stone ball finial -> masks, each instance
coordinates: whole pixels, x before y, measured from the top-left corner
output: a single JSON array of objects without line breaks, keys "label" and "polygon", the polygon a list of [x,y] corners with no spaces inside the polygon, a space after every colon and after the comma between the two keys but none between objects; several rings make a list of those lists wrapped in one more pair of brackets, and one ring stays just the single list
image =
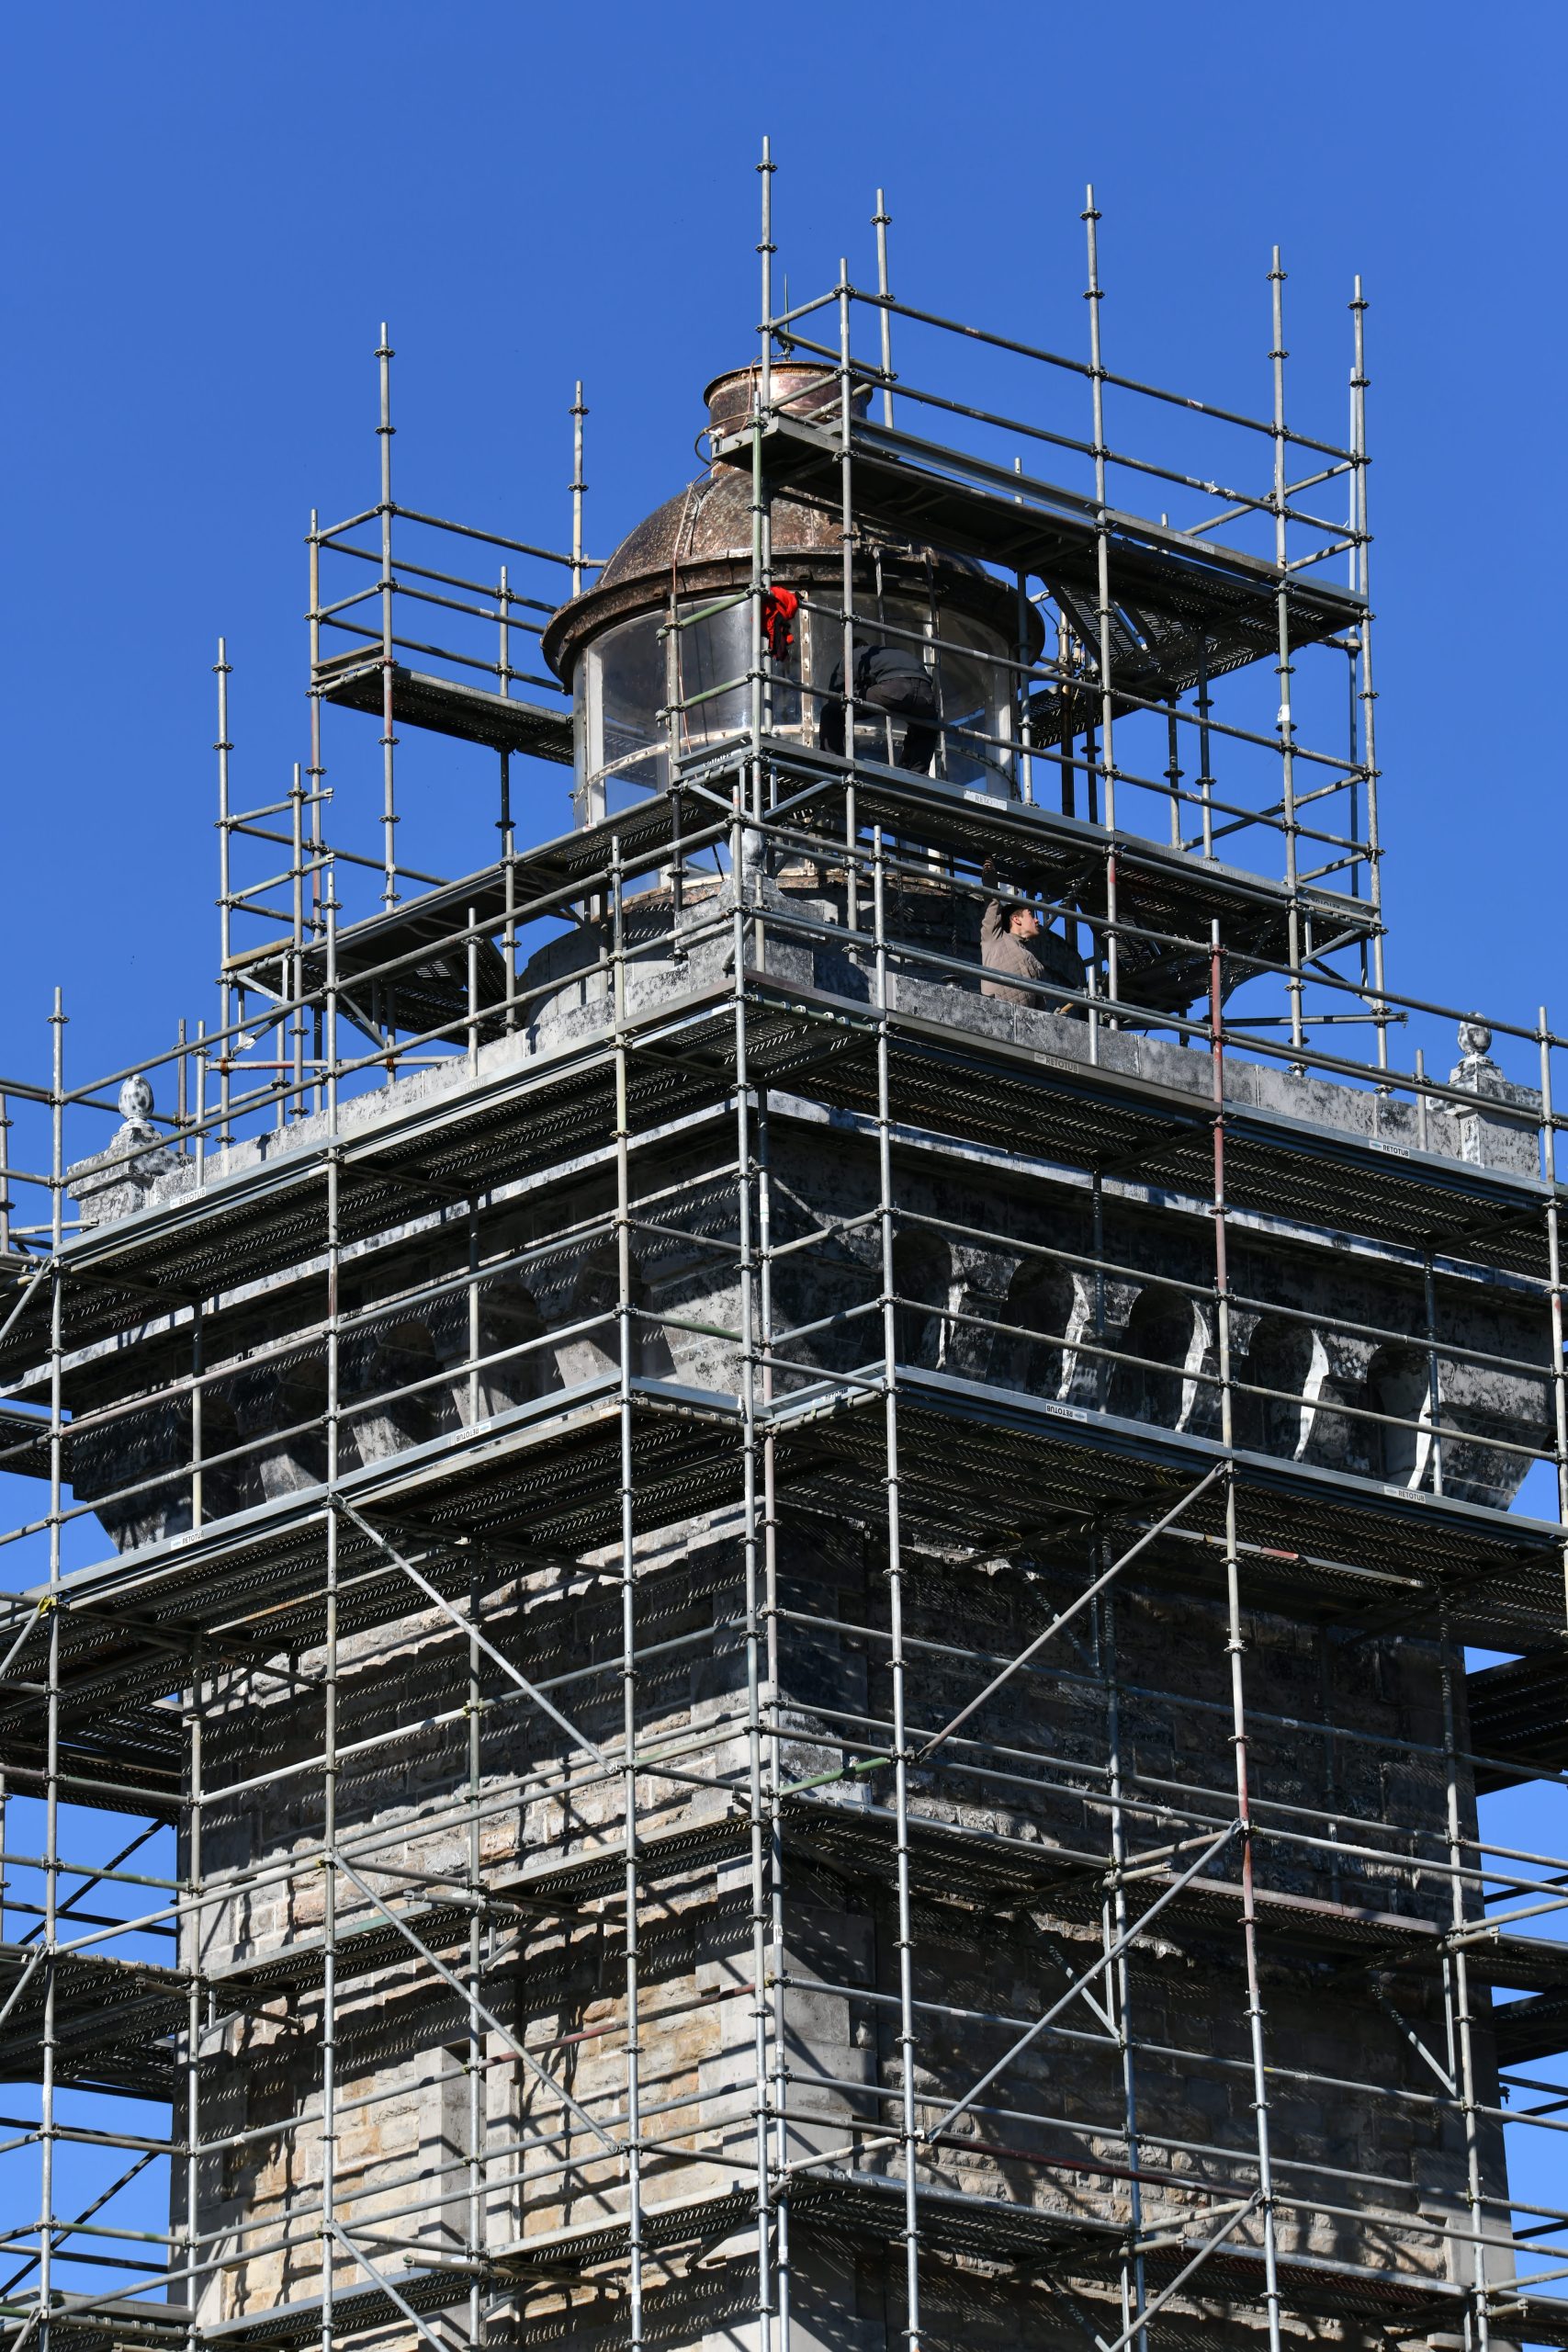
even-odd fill
[{"label": "stone ball finial", "polygon": [[118,1102],[122,1118],[129,1124],[145,1125],[153,1107],[153,1091],[146,1076],[139,1072],[127,1079],[119,1089]]},{"label": "stone ball finial", "polygon": [[1468,1058],[1483,1058],[1488,1055],[1493,1035],[1489,1026],[1478,1016],[1472,1015],[1461,1021],[1458,1030],[1458,1040],[1462,1054]]}]

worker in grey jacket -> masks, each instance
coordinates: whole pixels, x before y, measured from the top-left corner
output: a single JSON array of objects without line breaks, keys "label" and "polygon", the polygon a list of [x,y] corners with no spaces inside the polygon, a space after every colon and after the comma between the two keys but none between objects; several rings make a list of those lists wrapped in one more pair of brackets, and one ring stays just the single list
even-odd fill
[{"label": "worker in grey jacket", "polygon": [[[987,973],[1008,974],[1026,982],[1055,982],[1081,992],[1085,984],[1082,963],[1065,940],[1044,925],[1033,907],[1016,901],[1003,902],[996,894],[998,879],[994,860],[986,859],[981,877],[989,893],[981,919],[981,961]],[[988,977],[980,983],[983,995],[1041,1011],[1079,1012],[1081,1008],[1057,1000],[1039,986],[1016,987]]]}]

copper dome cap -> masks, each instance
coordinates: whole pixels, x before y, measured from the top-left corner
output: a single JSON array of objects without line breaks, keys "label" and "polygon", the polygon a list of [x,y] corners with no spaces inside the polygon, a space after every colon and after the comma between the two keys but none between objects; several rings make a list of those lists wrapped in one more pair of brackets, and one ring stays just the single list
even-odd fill
[{"label": "copper dome cap", "polygon": [[[682,594],[705,596],[737,593],[750,582],[752,557],[751,478],[748,469],[717,463],[639,522],[621,542],[592,586],[558,609],[543,628],[542,651],[554,673],[569,684],[581,645],[611,624],[665,604],[674,578]],[[880,556],[885,585],[924,595],[933,588],[939,604],[952,604],[1010,639],[1017,628],[1015,591],[969,559],[862,526],[857,528],[856,582],[863,562],[868,590],[873,583],[873,559]],[[839,587],[842,574],[842,546],[838,506],[784,490],[771,500],[772,571],[775,582],[794,588]],[[772,403],[805,413],[839,409],[838,379],[818,366],[780,361],[771,368]],[[711,431],[736,431],[753,412],[760,370],[755,365],[721,373],[705,389]],[[1032,605],[1032,656],[1043,632]]]}]

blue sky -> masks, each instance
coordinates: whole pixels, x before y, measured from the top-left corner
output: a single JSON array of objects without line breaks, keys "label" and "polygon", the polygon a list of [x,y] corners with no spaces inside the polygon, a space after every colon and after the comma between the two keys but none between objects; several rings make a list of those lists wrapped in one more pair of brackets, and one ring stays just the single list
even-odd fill
[{"label": "blue sky", "polygon": [[[6,897],[0,946],[4,1068],[42,1072],[51,984],[65,983],[72,1069],[114,1067],[161,1046],[178,1014],[211,1013],[216,948],[211,664],[220,630],[230,639],[238,791],[272,799],[305,751],[304,532],[310,505],[342,514],[375,499],[374,348],[385,317],[396,348],[399,490],[412,503],[529,538],[565,538],[572,379],[587,386],[589,546],[598,553],[687,476],[705,379],[753,347],[758,142],[773,138],[779,267],[797,294],[832,281],[840,252],[869,279],[874,190],[887,190],[896,288],[906,299],[1073,350],[1084,347],[1082,188],[1097,187],[1109,364],[1257,411],[1268,403],[1269,247],[1283,249],[1293,402],[1331,438],[1343,430],[1352,274],[1366,281],[1391,983],[1530,1019],[1543,996],[1568,1027],[1556,959],[1564,837],[1554,712],[1561,628],[1551,554],[1562,533],[1561,7],[1382,1],[1353,12],[1124,5],[1112,13],[924,5],[839,10],[367,5],[198,6],[13,9],[3,30],[4,329]],[[426,746],[406,762],[410,834],[453,873],[488,854],[469,777]],[[330,758],[345,823],[375,797],[375,729],[344,721]],[[1562,1849],[1561,1798],[1512,1801],[1517,1844]],[[568,821],[558,775],[528,786],[519,822],[542,835]]]},{"label": "blue sky", "polygon": [[[1269,245],[1283,248],[1293,413],[1343,431],[1351,275],[1367,285],[1390,974],[1395,986],[1532,1012],[1551,983],[1563,826],[1549,720],[1558,634],[1547,563],[1562,499],[1560,200],[1548,124],[1564,48],[1558,8],[1375,5],[1348,19],[1225,6],[1050,18],[996,6],[744,13],[723,28],[696,7],[548,12],[488,6],[197,6],[13,11],[5,30],[6,345],[0,428],[7,460],[5,664],[12,884],[0,952],[9,1066],[38,1060],[51,982],[66,982],[73,1069],[109,1068],[163,1041],[177,1013],[208,1010],[216,948],[210,662],[220,630],[231,641],[238,788],[269,798],[304,747],[304,533],[310,505],[344,514],[375,497],[374,347],[385,315],[396,347],[399,491],[418,503],[529,537],[565,535],[571,380],[587,384],[590,544],[599,552],[686,475],[706,376],[751,349],[758,141],[774,140],[779,263],[794,290],[831,282],[840,251],[869,278],[874,188],[888,191],[896,286],[907,299],[1081,349],[1084,183],[1098,190],[1110,363],[1255,410],[1268,401]],[[348,722],[333,768],[340,806],[375,788],[374,729]],[[408,805],[436,831],[462,814],[433,753]]]}]

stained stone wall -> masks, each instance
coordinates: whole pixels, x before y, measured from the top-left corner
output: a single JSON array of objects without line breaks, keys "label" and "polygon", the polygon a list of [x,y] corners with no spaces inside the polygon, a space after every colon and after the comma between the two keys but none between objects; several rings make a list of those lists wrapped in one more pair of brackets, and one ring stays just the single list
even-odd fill
[{"label": "stained stone wall", "polygon": [[[987,1745],[910,1777],[918,1868],[914,1938],[918,2088],[931,2100],[955,2098],[1101,1948],[1107,1802],[1108,1626],[1083,1624],[1048,1670],[1021,1674],[987,1712]],[[1404,1743],[1441,1744],[1439,1658],[1426,1642],[1366,1643],[1255,1611],[1246,1622],[1261,1887],[1448,1924],[1448,1889],[1340,1852],[1320,1834],[1325,1807],[1401,1824],[1396,1850],[1442,1850],[1444,1784]],[[1323,2208],[1357,2203],[1338,2172],[1379,2175],[1383,2212],[1463,2222],[1466,2153],[1456,2119],[1438,2113],[1401,2023],[1443,2046],[1434,1993],[1406,1975],[1393,2016],[1362,1970],[1267,1938],[1264,1989],[1275,2152],[1296,2204],[1281,2219],[1286,2250],[1364,2260],[1363,2226]],[[625,2212],[625,2165],[574,2132],[572,2173],[516,2143],[559,2122],[555,2100],[514,2057],[519,2041],[585,2110],[624,2129],[626,1937],[614,1894],[565,1914],[488,1928],[482,2141],[491,2245],[526,2247]],[[789,2159],[840,2148],[902,2079],[886,1777],[832,1786],[784,1814],[782,1983],[767,1998],[783,2029]],[[698,2141],[746,2162],[754,2143],[750,1856],[741,1836],[709,1860],[653,1871],[640,1921],[644,2130],[676,2143],[644,2173],[649,2208],[716,2198],[750,2177],[689,2156]],[[339,2100],[348,2104],[338,2140],[339,2218],[450,2255],[467,2235],[468,2020],[461,1998],[421,1974],[411,1955],[338,1995]],[[1199,2227],[1209,2203],[1183,2180],[1247,2179],[1253,2099],[1235,1906],[1209,1925],[1168,1926],[1137,1948],[1131,1970],[1145,2227]],[[390,1833],[376,1857],[401,1871],[467,1873],[466,1642],[433,1614],[344,1644],[340,1700],[342,1834]],[[1100,2226],[1129,2219],[1120,2052],[1081,2000],[933,2154],[931,2184]],[[1190,1594],[1130,1589],[1116,1606],[1114,1668],[1132,1848],[1148,1851],[1234,1809],[1224,1612]],[[889,1717],[886,1560],[875,1534],[799,1511],[781,1529],[779,1681],[784,1781],[810,1779]],[[207,2132],[278,2128],[207,2171],[201,2226],[278,2222],[320,2179],[321,1993],[314,1988],[215,2031],[203,2097]],[[640,1694],[645,1750],[669,1734],[706,1735],[715,1781],[745,1782],[743,1578],[738,1528],[719,1521],[645,1546],[639,1606],[648,1638],[666,1645]],[[952,1645],[1011,1656],[1077,1585],[1051,1566],[916,1552],[908,1561],[907,1632],[916,1723],[934,1726],[974,1692],[976,1670]],[[312,1870],[226,1902],[224,1880],[307,1849],[320,1826],[312,1782],[208,1805],[206,1962],[252,1960],[321,1931],[323,1880]],[[615,1841],[619,1800],[612,1783],[571,1806],[513,1799],[516,1776],[558,1769],[566,1743],[530,1708],[494,1704],[479,1736],[482,1868],[503,1896]],[[485,1594],[485,1634],[536,1679],[618,1649],[618,1593],[538,1576]],[[828,2345],[895,2343],[901,2256],[838,2237],[807,2212],[795,2309]],[[303,1657],[288,1682],[259,1675],[208,1728],[209,1787],[309,1757],[321,1740],[320,1657]],[[730,2341],[747,2344],[750,2227],[720,2219],[719,2244],[652,2287],[676,2344],[728,2262],[737,2302]],[[209,2318],[229,2320],[320,2290],[318,2246],[259,2256],[211,2292]],[[640,1826],[646,1854],[734,1815],[728,1793],[647,1775]],[[1028,2264],[986,2277],[987,2341],[1073,2342],[1072,2324],[1045,2330]],[[547,2283],[514,2315],[524,2342],[612,2343],[625,2312],[586,2291],[558,2338]],[[576,1690],[576,1718],[591,1738],[612,1736],[621,1700],[615,1670]],[[1376,2233],[1385,2259],[1445,2271],[1429,2240],[1390,2221]],[[1032,1887],[1000,1893],[987,1872],[999,1850],[1032,1864]],[[937,2293],[964,2311],[963,2269],[934,2257]],[[436,1946],[460,1973],[468,1939],[459,1921]],[[375,1916],[340,1887],[340,1933]],[[1171,2340],[1213,2342],[1213,2324],[1195,2312]],[[362,1873],[386,1897],[408,1892],[365,1861]],[[1485,1995],[1474,1993],[1487,2098]]]},{"label": "stained stone wall", "polygon": [[[613,1883],[572,1907],[504,1907],[620,1836],[621,1788],[610,1775],[561,1801],[564,1736],[491,1672],[475,1729],[466,1639],[433,1611],[353,1636],[338,1658],[338,1828],[384,1903],[470,1873],[469,1790],[477,1784],[479,1867],[504,1900],[479,1931],[487,1975],[476,2094],[466,2001],[406,1955],[344,1984],[336,2003],[339,2218],[451,2259],[468,2241],[471,2165],[482,2155],[489,2244],[529,2249],[626,2211],[626,2163],[577,2128],[567,2170],[538,2143],[558,2109],[519,2047],[611,2133],[625,2128],[626,1934]],[[1113,1693],[1128,1846],[1144,1852],[1224,1824],[1235,1806],[1225,1627],[1215,1598],[1143,1581],[1089,1615],[987,1709],[984,1752],[960,1743],[913,1773],[918,2090],[930,2102],[954,2099],[1102,1946]],[[641,1537],[637,1586],[639,1752],[701,1741],[677,1777],[639,1781],[639,1836],[650,1857],[688,1837],[693,1859],[651,1871],[639,1923],[645,2130],[676,2143],[648,2163],[648,2204],[713,2203],[707,2233],[649,2269],[652,2341],[709,2349],[755,2345],[751,2225],[732,2193],[753,2189],[755,2007],[749,1833],[730,1792],[748,1777],[744,1565],[737,1522],[725,1517]],[[906,1364],[1209,1437],[1217,1433],[1212,1224],[1204,1209],[1107,1182],[1101,1278],[1083,1180],[908,1136],[897,1145],[898,1355]],[[339,1467],[384,1462],[587,1383],[618,1364],[610,1169],[502,1185],[473,1214],[443,1204],[344,1255]],[[1251,1608],[1246,1623],[1259,1883],[1268,1893],[1447,1923],[1450,1894],[1324,1835],[1331,1812],[1387,1826],[1389,1853],[1444,1852],[1444,1784],[1417,1747],[1441,1744],[1441,1658],[1427,1640],[1361,1637]],[[1336,1951],[1266,1938],[1265,2003],[1277,2154],[1287,2167],[1286,2245],[1325,2258],[1366,2258],[1350,2171],[1380,2178],[1377,2243],[1391,2262],[1445,2267],[1408,2222],[1463,2214],[1465,2150],[1402,2025],[1441,2044],[1431,1983],[1407,1972],[1392,2015],[1374,1976]],[[1436,1437],[1355,1415],[1420,1416],[1429,1372],[1421,1265],[1238,1216],[1232,1227],[1233,1344],[1243,1446],[1388,1484],[1431,1487]],[[872,1770],[801,1795],[784,1812],[780,1980],[761,1992],[784,2048],[788,2160],[844,2146],[851,2120],[895,2119],[903,2065],[888,1778]],[[199,1962],[216,1973],[320,1938],[323,1658],[310,1651],[235,1670],[207,1720]],[[322,1994],[309,1976],[209,2026],[201,2126],[234,2143],[202,2167],[198,2227],[249,2231],[250,2256],[208,2290],[203,2319],[231,2321],[321,2291],[321,2240],[270,2243],[321,2177]],[[1239,1926],[1222,1904],[1210,1920],[1162,1926],[1129,1962],[1145,2228],[1199,2224],[1199,2180],[1240,2180],[1253,2129]],[[1081,1999],[931,2155],[931,2186],[1082,2222],[1081,2292],[1103,2334],[1113,2315],[1094,2261],[1131,2213],[1122,2051]],[[786,1785],[886,1747],[892,1697],[881,1486],[859,1511],[786,1497],[777,1530],[776,1706]],[[822,1237],[773,1269],[773,1330],[811,1323],[775,1389],[878,1363],[883,1353],[874,1142],[856,1123],[775,1097],[768,1141],[774,1244]],[[637,1370],[691,1391],[732,1396],[739,1374],[731,1125],[716,1116],[633,1153]],[[327,1469],[321,1266],[208,1317],[199,1508],[209,1521],[317,1487]],[[123,1551],[191,1526],[190,1427],[188,1328],[173,1313],[68,1367],[73,1414],[114,1413],[70,1440],[70,1476]],[[1481,1273],[1441,1285],[1436,1330],[1445,1492],[1506,1507],[1547,1426],[1545,1318],[1523,1285]],[[934,1729],[1082,1587],[1082,1563],[1045,1551],[992,1559],[910,1526],[906,1626],[914,1722]],[[622,1706],[617,1561],[520,1571],[480,1558],[474,1598],[489,1637],[535,1682],[599,1666],[570,1686],[570,1713],[593,1740],[617,1737]],[[897,2195],[879,2242],[803,2196],[790,2242],[797,2344],[888,2352],[903,2325]],[[1044,2256],[929,2254],[928,2344],[1076,2345],[1078,2322],[1040,2287]],[[1269,1067],[1230,1067],[1235,1098],[1411,1148],[1408,1106]],[[547,2271],[495,2325],[496,2340],[594,2349],[624,2339],[625,2312],[606,2278],[570,2291]],[[73,1173],[84,1218],[103,1220],[195,1191],[197,1175],[128,1117],[129,1141]],[[1475,1113],[1430,1114],[1432,1149],[1531,1166],[1530,1102],[1483,1069],[1469,1056]],[[902,1007],[1086,1059],[1087,1025],[901,977]],[[592,1039],[606,1015],[593,975],[569,970],[535,1029],[480,1049],[479,1080]],[[1099,1057],[1206,1095],[1209,1057],[1155,1039],[1100,1034]],[[423,1072],[344,1106],[343,1129],[364,1135],[413,1104],[461,1095],[468,1075]],[[785,940],[768,957],[814,985],[863,999],[866,975],[848,957]],[[674,996],[723,968],[720,940],[637,976],[638,1001]],[[1194,2303],[1166,2322],[1170,2343],[1251,2342],[1255,2328]],[[314,1119],[276,1139],[235,1146],[229,1167],[321,1142]],[[429,1932],[461,1979],[471,1931],[460,1915]],[[380,1916],[339,1879],[340,1935]],[[1463,1348],[1520,1358],[1540,1374],[1465,1364]],[[1472,1992],[1485,2078],[1486,1996]],[[1324,2321],[1311,2340],[1362,2342]]]}]

